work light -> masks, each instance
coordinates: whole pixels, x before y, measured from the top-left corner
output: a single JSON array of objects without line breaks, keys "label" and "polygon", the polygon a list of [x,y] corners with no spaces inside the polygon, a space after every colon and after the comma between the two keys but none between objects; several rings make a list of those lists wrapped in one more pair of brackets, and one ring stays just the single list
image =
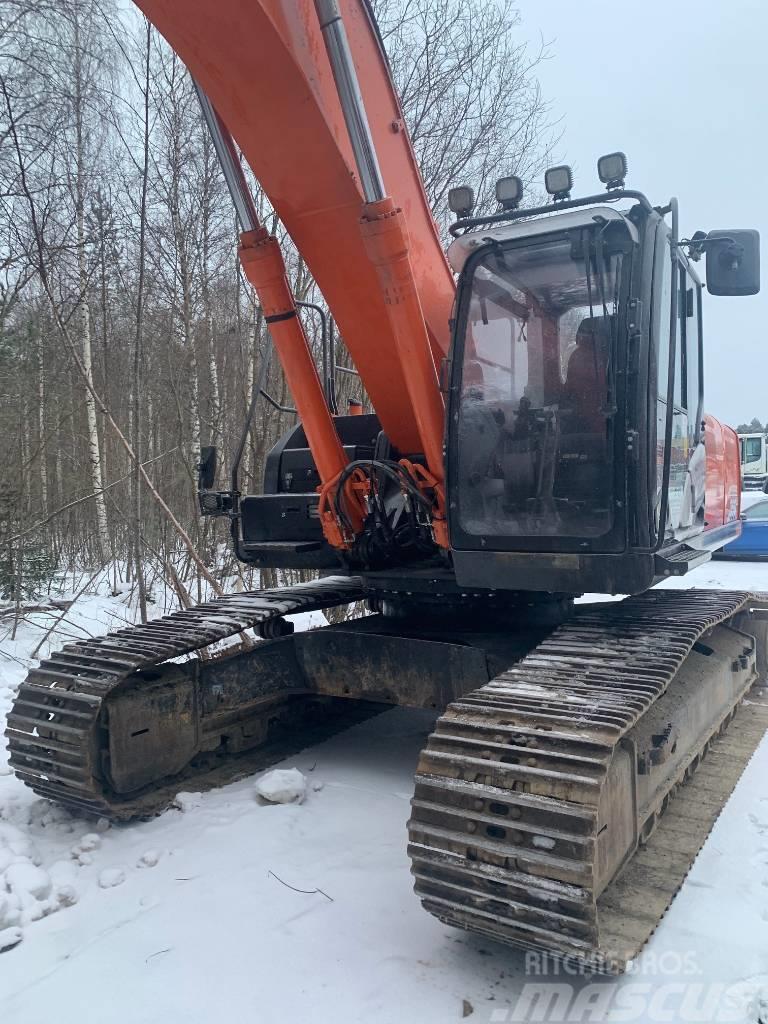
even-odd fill
[{"label": "work light", "polygon": [[616,152],[600,156],[597,165],[599,180],[606,185],[607,189],[620,188],[624,186],[627,170],[627,160],[624,152]]},{"label": "work light", "polygon": [[495,191],[497,200],[504,210],[511,210],[517,208],[521,201],[523,193],[523,184],[520,178],[516,176],[508,176],[500,179],[496,182]]},{"label": "work light", "polygon": [[474,207],[474,192],[472,188],[467,186],[458,186],[460,187],[451,188],[448,193],[448,204],[451,211],[459,217],[466,217],[470,215]]},{"label": "work light", "polygon": [[560,165],[549,169],[545,173],[545,187],[547,192],[556,200],[562,200],[567,199],[573,186],[573,180],[571,168],[566,165]]}]

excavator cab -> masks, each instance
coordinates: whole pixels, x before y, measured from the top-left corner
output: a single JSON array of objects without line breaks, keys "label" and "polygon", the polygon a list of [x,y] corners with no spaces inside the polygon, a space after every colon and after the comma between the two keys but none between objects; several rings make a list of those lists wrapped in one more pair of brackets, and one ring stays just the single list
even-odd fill
[{"label": "excavator cab", "polygon": [[[320,475],[302,423],[288,432],[267,456],[263,494],[239,496],[236,468],[230,492],[200,492],[203,514],[230,515],[237,557],[253,565],[408,574],[416,560],[451,577],[459,588],[548,593],[642,593],[665,576],[685,574],[738,534],[738,468],[725,450],[733,448],[732,432],[703,414],[702,288],[693,264],[706,253],[708,275],[716,294],[752,294],[759,283],[757,236],[752,231],[717,231],[678,243],[675,200],[666,208],[653,207],[642,193],[614,189],[608,198],[600,196],[458,222],[469,227],[452,244],[448,257],[459,276],[450,355],[441,385],[446,394],[445,489],[450,559],[441,558],[422,523],[422,539],[404,551],[388,541],[405,536],[394,517],[377,538],[365,537],[353,552],[342,553],[325,538],[320,513]],[[377,414],[333,417],[347,465],[424,464],[423,452],[395,449]],[[398,487],[378,481],[375,487],[384,500],[383,522]]]},{"label": "excavator cab", "polygon": [[[702,425],[701,283],[664,217],[669,210],[655,209],[641,193],[626,193],[632,204],[619,211],[600,196],[566,202],[564,211],[514,211],[509,222],[461,234],[452,245],[449,258],[460,273],[452,353],[447,442],[450,538],[458,584],[546,591],[643,592],[662,576],[686,572],[737,531],[735,509],[720,522],[705,522],[705,430]],[[744,294],[755,269],[741,265],[739,283],[723,284],[723,294]],[[752,232],[712,232],[720,249],[741,245],[734,237]],[[708,253],[718,270],[724,263]]]}]

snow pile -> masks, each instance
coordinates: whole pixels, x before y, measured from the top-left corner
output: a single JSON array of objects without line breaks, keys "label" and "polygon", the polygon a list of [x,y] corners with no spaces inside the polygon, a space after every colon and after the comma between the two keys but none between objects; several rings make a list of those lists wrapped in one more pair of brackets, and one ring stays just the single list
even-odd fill
[{"label": "snow pile", "polygon": [[256,781],[254,788],[258,796],[271,803],[302,803],[305,799],[307,786],[305,777],[299,769],[295,768],[288,769],[276,769],[268,772]]},{"label": "snow pile", "polygon": [[75,844],[71,848],[71,855],[81,866],[88,865],[93,863],[93,854],[101,845],[101,837],[95,833],[87,833]]},{"label": "snow pile", "polygon": [[556,844],[554,839],[550,837],[539,835],[534,835],[532,841],[534,846],[541,849],[553,850]]},{"label": "snow pile", "polygon": [[202,794],[198,792],[186,792],[182,791],[177,794],[172,805],[183,813],[186,813],[199,807],[202,800]]},{"label": "snow pile", "polygon": [[120,868],[103,869],[99,874],[98,881],[99,887],[103,889],[113,888],[124,883],[126,879],[126,874],[124,870]]},{"label": "snow pile", "polygon": [[160,850],[147,850],[137,859],[136,867],[140,869],[155,867],[159,863],[161,856]]},{"label": "snow pile", "polygon": [[65,906],[70,906],[77,902],[77,891],[68,881],[62,880],[56,884],[50,873],[42,868],[40,855],[29,838],[18,827],[0,821],[0,952],[19,944],[23,937],[23,926],[48,915]]}]

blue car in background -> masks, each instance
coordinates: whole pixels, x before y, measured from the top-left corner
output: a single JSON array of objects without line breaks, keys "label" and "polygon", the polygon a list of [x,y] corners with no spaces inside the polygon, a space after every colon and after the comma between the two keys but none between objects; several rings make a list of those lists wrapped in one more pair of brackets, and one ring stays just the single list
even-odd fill
[{"label": "blue car in background", "polygon": [[721,558],[752,560],[768,559],[768,496],[757,496],[753,493],[742,497],[742,532],[740,537],[724,546],[716,555]]}]

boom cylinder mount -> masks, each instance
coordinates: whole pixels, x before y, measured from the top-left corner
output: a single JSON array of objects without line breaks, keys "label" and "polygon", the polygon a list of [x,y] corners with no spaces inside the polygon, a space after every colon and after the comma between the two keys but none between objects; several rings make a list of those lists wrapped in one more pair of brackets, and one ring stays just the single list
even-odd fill
[{"label": "boom cylinder mount", "polygon": [[337,0],[314,0],[365,200],[361,215],[360,228],[367,254],[377,273],[428,469],[428,473],[416,472],[417,485],[434,492],[433,532],[436,543],[443,548],[449,548],[445,511],[443,441],[445,412],[425,320],[412,267],[408,231],[403,212],[386,193],[366,112],[339,5]]}]

